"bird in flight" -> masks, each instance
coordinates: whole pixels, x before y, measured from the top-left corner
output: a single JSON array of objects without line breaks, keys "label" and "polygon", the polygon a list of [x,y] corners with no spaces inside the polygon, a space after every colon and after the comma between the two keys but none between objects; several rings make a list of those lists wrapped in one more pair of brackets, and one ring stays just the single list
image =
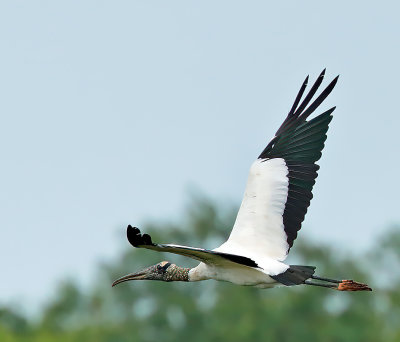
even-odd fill
[{"label": "bird in flight", "polygon": [[338,280],[315,276],[315,266],[288,265],[284,262],[301,226],[313,195],[312,191],[319,168],[316,162],[320,159],[334,107],[311,119],[307,119],[329,95],[337,83],[337,76],[314,100],[314,96],[322,82],[325,74],[324,69],[301,102],[308,83],[308,75],[303,83],[286,118],[277,131],[274,137],[251,166],[243,199],[232,230],[227,241],[217,248],[210,250],[172,244],[155,244],[148,234],[142,234],[138,228],[129,225],[127,229],[127,240],[135,247],[182,255],[200,261],[199,265],[193,268],[183,268],[166,261],[161,262],[137,272],[126,275],[114,281],[113,286],[131,280],[185,281],[190,282],[212,279],[230,282],[239,285],[255,286],[261,288],[271,288],[277,286],[313,285],[343,291],[372,291],[368,285],[351,280]]}]

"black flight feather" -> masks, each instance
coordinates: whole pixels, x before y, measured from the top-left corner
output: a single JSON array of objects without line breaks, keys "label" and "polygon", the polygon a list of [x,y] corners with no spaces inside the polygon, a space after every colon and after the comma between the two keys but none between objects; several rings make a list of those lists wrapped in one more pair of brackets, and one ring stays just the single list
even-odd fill
[{"label": "black flight feather", "polygon": [[[308,80],[308,76],[303,83],[291,109],[285,120],[277,131],[275,136],[262,152],[259,157],[261,159],[284,158],[288,171],[288,178],[289,182],[288,195],[283,215],[283,222],[289,248],[292,246],[306,214],[312,198],[312,191],[319,167],[315,162],[320,159],[325,142],[329,123],[332,119],[332,113],[336,107],[330,109],[308,121],[306,120],[328,96],[336,85],[338,78],[337,76],[321,93],[313,102],[311,102],[322,82],[325,74],[325,68],[319,76],[302,102],[300,103],[302,95],[304,94]],[[296,277],[299,271],[295,271]]]}]

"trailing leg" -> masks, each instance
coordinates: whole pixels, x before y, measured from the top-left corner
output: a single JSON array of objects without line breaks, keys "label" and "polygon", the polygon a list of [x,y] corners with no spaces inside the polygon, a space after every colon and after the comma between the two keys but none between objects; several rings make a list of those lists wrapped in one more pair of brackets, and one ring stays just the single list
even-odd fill
[{"label": "trailing leg", "polygon": [[327,278],[320,277],[313,275],[310,277],[313,279],[329,282],[332,283],[338,283],[342,282],[340,280],[336,280]]},{"label": "trailing leg", "polygon": [[321,283],[313,282],[309,280],[305,280],[304,284],[308,285],[324,287],[334,289],[336,289],[337,285],[326,283]]},{"label": "trailing leg", "polygon": [[319,277],[314,274],[315,270],[315,266],[307,266],[291,265],[285,272],[271,277],[280,283],[289,286],[304,284],[308,285],[324,287],[333,289],[341,291],[372,291],[372,289],[366,284],[356,282],[352,280],[337,280],[323,277]]},{"label": "trailing leg", "polygon": [[321,282],[314,282],[309,280],[305,280],[304,284],[308,285],[325,287],[333,289],[340,291],[372,291],[372,289],[366,284],[356,282],[352,280],[337,280],[326,278],[324,278],[312,275],[311,278],[319,281]]}]

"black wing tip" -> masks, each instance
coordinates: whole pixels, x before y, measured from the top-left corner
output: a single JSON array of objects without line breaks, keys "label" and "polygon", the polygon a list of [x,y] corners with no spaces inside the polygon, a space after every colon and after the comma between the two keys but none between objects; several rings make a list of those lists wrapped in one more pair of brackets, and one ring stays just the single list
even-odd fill
[{"label": "black wing tip", "polygon": [[340,75],[337,75],[331,82],[328,86],[328,87],[331,86],[332,88],[332,90],[335,86],[338,80]]},{"label": "black wing tip", "polygon": [[138,247],[144,245],[154,245],[149,234],[141,234],[139,228],[128,225],[127,230],[127,238],[131,245],[135,246],[133,247]]},{"label": "black wing tip", "polygon": [[[340,75],[337,75],[328,85],[324,91],[322,92],[325,93],[325,96],[324,96],[322,101],[329,95],[336,85],[338,81]],[[320,97],[322,95],[321,93]]]}]

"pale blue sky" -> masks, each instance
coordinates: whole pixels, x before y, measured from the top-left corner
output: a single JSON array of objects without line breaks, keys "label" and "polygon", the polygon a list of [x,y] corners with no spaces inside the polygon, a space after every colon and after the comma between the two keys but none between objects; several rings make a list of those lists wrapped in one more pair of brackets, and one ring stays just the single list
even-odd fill
[{"label": "pale blue sky", "polygon": [[399,67],[400,53],[398,16],[400,8],[397,2],[337,1],[328,3],[319,1],[187,1],[4,1],[0,3],[0,149],[1,153],[0,230],[0,259],[3,279],[0,283],[0,303],[19,302],[33,307],[54,293],[54,285],[65,276],[88,281],[98,260],[113,257],[126,247],[125,228],[128,223],[139,225],[145,221],[178,218],[186,201],[188,186],[196,186],[213,199],[239,205],[250,164],[269,141],[287,113],[306,74],[314,78],[327,66],[327,82],[340,73],[339,83],[321,109],[337,106],[331,126],[312,203],[302,232],[319,240],[350,248],[371,245],[384,227],[400,221],[398,193],[399,147]]}]

